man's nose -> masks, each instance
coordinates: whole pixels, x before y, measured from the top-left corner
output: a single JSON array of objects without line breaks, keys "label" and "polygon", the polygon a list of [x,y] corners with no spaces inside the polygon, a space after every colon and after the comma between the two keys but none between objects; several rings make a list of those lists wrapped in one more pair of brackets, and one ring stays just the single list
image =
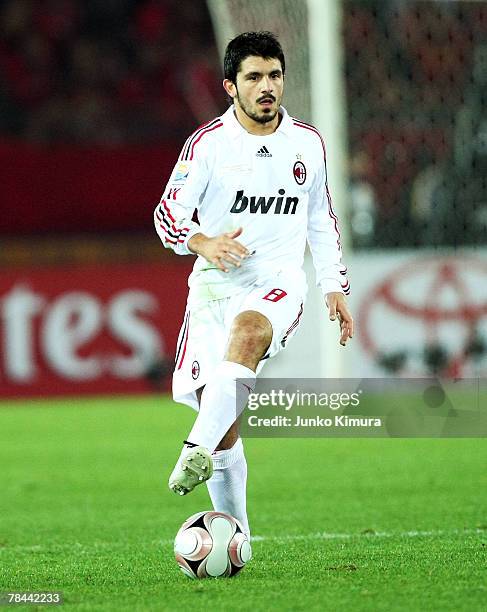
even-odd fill
[{"label": "man's nose", "polygon": [[272,92],[272,81],[269,76],[264,76],[262,82],[262,84],[261,89],[263,93],[266,92]]}]

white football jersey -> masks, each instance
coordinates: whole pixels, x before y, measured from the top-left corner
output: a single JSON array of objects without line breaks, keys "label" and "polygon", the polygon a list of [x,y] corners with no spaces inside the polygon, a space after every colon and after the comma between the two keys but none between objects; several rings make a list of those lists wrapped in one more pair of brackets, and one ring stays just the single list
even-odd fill
[{"label": "white football jersey", "polygon": [[325,295],[332,291],[350,293],[345,267],[341,262],[341,249],[337,218],[333,210],[327,182],[325,146],[322,137],[314,127],[289,116],[284,107],[280,108],[282,119],[276,131],[269,135],[259,136],[248,133],[237,120],[232,106],[221,116],[203,125],[187,139],[154,215],[156,229],[164,245],[179,254],[191,254],[187,244],[192,235],[201,232],[210,238],[243,227],[243,232],[237,239],[253,254],[243,261],[240,269],[229,265],[229,273],[224,273],[200,256],[196,260],[189,282],[189,302],[197,302],[218,299],[231,295],[238,289],[264,282],[280,271],[285,271],[305,283],[302,268],[307,239],[311,250],[318,284]]}]

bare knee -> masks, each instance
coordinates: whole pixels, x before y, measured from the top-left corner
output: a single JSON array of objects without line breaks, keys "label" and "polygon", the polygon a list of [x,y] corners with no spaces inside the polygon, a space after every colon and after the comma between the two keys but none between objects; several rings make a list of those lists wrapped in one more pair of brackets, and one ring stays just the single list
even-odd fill
[{"label": "bare knee", "polygon": [[255,369],[267,350],[272,340],[272,327],[270,321],[263,315],[255,311],[245,311],[237,316],[234,321],[230,332],[230,336],[225,357],[226,360],[239,363],[255,371]]}]

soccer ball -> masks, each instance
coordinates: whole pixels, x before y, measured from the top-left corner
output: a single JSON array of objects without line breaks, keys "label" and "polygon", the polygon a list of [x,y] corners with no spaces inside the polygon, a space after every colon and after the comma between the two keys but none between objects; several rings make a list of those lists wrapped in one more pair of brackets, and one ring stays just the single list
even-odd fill
[{"label": "soccer ball", "polygon": [[223,512],[211,511],[205,511],[194,514],[185,521],[176,535],[174,546],[175,558],[181,570],[189,577],[196,578],[232,576],[239,572],[251,558],[251,548],[248,538],[237,519]]}]

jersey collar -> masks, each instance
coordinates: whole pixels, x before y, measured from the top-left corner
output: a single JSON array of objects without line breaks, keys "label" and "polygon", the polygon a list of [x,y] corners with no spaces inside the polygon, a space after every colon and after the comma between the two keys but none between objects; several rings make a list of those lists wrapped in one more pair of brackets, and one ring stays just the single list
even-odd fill
[{"label": "jersey collar", "polygon": [[[235,108],[232,104],[227,111],[222,115],[221,119],[228,132],[233,138],[247,132],[238,121],[235,115]],[[284,107],[280,105],[279,112],[282,116],[281,122],[276,131],[277,132],[282,132],[288,135],[291,133],[292,127],[292,122],[288,113]]]}]

